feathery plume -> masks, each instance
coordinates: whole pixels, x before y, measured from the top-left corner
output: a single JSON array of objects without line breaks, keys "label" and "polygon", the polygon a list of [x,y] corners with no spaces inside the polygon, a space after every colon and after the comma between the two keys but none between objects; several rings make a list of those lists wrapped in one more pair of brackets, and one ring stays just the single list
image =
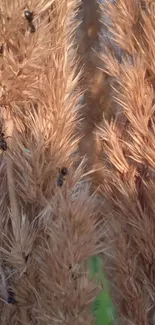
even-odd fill
[{"label": "feathery plume", "polygon": [[[102,156],[104,168],[102,172],[101,185],[108,213],[103,213],[106,227],[104,241],[105,249],[104,258],[107,274],[111,282],[111,289],[114,302],[117,308],[117,318],[116,323],[123,324],[154,324],[154,246],[153,242],[154,222],[154,204],[152,199],[154,195],[154,144],[155,140],[154,133],[154,70],[153,66],[154,56],[154,17],[150,10],[150,5],[148,1],[119,1],[112,3],[107,2],[104,8],[109,19],[106,23],[107,29],[111,35],[114,43],[119,46],[122,52],[121,59],[116,52],[115,47],[110,51],[108,45],[106,53],[102,56],[106,71],[111,77],[114,83],[112,103],[116,107],[114,120],[106,121],[98,130],[102,148]],[[144,34],[139,34],[142,29]]]},{"label": "feathery plume", "polygon": [[91,305],[99,290],[98,286],[90,281],[88,263],[89,257],[101,251],[99,213],[97,208],[99,199],[96,194],[91,194],[89,183],[84,177],[83,162],[77,167],[79,160],[77,126],[80,122],[79,111],[79,104],[80,92],[78,86],[80,71],[77,76],[77,59],[76,46],[74,34],[79,23],[76,19],[79,2],[74,0],[65,0],[37,1],[29,2],[25,8],[25,1],[12,1],[12,5],[6,0],[1,5],[0,28],[3,52],[0,58],[1,70],[0,81],[1,89],[0,106],[0,119],[7,146],[2,158],[0,171],[4,170],[3,181],[4,185],[0,206],[3,216],[1,220],[1,243],[0,247],[1,261],[0,270],[1,324],[37,324],[57,324],[61,322],[65,324],[89,324],[94,322],[91,310]]}]

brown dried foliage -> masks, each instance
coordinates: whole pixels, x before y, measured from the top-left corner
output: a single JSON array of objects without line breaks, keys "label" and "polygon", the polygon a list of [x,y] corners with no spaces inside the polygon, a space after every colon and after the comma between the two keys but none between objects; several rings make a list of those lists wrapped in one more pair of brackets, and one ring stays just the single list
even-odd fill
[{"label": "brown dried foliage", "polygon": [[[76,19],[79,1],[73,0],[55,0],[41,1],[35,0],[27,3],[23,0],[2,0],[0,7],[0,35],[1,45],[0,68],[0,108],[1,126],[5,133],[8,149],[1,155],[0,168],[0,210],[1,214],[0,229],[0,255],[1,259],[0,268],[0,324],[7,324],[76,324],[90,324],[94,322],[91,310],[93,301],[100,288],[90,280],[88,269],[88,258],[101,250],[98,201],[98,196],[91,193],[89,182],[84,175],[84,160],[79,164],[79,138],[76,131],[80,121],[80,108],[79,103],[80,93],[78,83],[80,71],[77,75],[77,57],[75,39],[74,35],[79,23]],[[31,34],[29,25],[22,13],[26,7],[34,13],[34,24],[36,31]],[[67,167],[68,173],[61,188],[56,185],[61,167]],[[16,303],[11,305],[7,303],[9,287],[14,291]]]},{"label": "brown dried foliage", "polygon": [[[0,167],[0,200],[1,222],[0,251],[1,257],[0,272],[1,324],[74,324],[92,324],[94,321],[91,310],[92,302],[100,289],[90,280],[88,272],[88,258],[102,250],[107,275],[110,279],[112,296],[117,310],[116,324],[135,325],[153,325],[155,318],[155,309],[154,305],[155,293],[154,284],[155,278],[154,211],[155,165],[154,161],[155,141],[154,113],[155,97],[155,8],[153,0],[118,0],[100,5],[94,0],[54,0],[30,1],[26,4],[23,0],[2,0],[0,15],[0,105],[1,123],[7,138],[8,150],[1,156]],[[26,6],[35,13],[34,18],[35,33],[31,33],[28,23],[23,16],[23,11]],[[61,188],[56,185],[61,167],[66,167],[68,171]],[[17,301],[15,305],[6,304],[8,287],[13,289]],[[100,192],[100,196],[92,192],[91,183],[84,171],[94,175],[93,183]],[[102,218],[105,222],[104,228],[99,226]],[[81,105],[81,93],[85,96]],[[82,159],[86,154],[87,162]],[[94,174],[94,168],[100,169]]]},{"label": "brown dried foliage", "polygon": [[[154,300],[155,296],[155,253],[154,234],[155,230],[154,207],[155,183],[154,146],[155,142],[154,111],[155,97],[154,76],[155,78],[154,63],[155,49],[154,45],[155,37],[155,13],[152,1],[118,0],[113,3],[106,2],[106,6],[101,6],[106,19],[103,19],[112,41],[111,49],[103,38],[104,50],[101,56],[103,63],[103,69],[112,79],[113,90],[112,105],[115,109],[115,116],[109,121],[105,119],[98,129],[97,133],[101,142],[102,149],[100,155],[103,162],[103,171],[98,174],[98,178],[105,202],[105,209],[108,213],[103,213],[106,228],[104,240],[105,249],[104,258],[107,274],[111,282],[113,299],[117,309],[117,324],[139,325],[141,324],[150,325],[154,324],[155,310]],[[120,56],[117,50],[119,46]]]}]

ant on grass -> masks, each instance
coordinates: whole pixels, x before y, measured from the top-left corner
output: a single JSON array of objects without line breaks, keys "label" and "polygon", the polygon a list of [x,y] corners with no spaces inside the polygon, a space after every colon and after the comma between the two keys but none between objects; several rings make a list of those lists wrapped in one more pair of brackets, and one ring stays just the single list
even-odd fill
[{"label": "ant on grass", "polygon": [[10,289],[6,292],[8,293],[7,303],[10,304],[15,304],[16,302],[15,296],[14,292]]},{"label": "ant on grass", "polygon": [[68,169],[65,167],[63,167],[59,172],[59,176],[57,180],[57,185],[58,187],[62,187],[63,183],[65,179],[64,178],[68,173]]},{"label": "ant on grass", "polygon": [[24,12],[25,19],[26,19],[28,23],[30,28],[30,32],[33,33],[36,31],[35,27],[33,23],[33,20],[34,16],[33,12],[27,9],[25,9]]},{"label": "ant on grass", "polygon": [[5,136],[4,130],[3,132],[1,127],[0,129],[0,151],[2,151],[2,152],[7,150],[8,146],[7,145],[6,139],[9,138],[9,137],[10,136],[6,137]]}]

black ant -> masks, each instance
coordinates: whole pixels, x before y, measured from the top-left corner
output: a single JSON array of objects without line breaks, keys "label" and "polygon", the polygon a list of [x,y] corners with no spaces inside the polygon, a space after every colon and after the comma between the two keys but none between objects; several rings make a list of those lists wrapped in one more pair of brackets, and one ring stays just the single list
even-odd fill
[{"label": "black ant", "polygon": [[8,147],[6,141],[6,140],[8,137],[5,138],[4,135],[5,137],[4,131],[3,133],[1,129],[0,131],[0,148],[1,150],[6,151]]},{"label": "black ant", "polygon": [[15,304],[16,302],[15,296],[14,292],[10,289],[6,292],[8,293],[7,303],[10,304]]},{"label": "black ant", "polygon": [[59,176],[57,182],[57,186],[62,187],[64,180],[64,175],[65,177],[68,173],[68,171],[66,167],[63,167],[60,171]]},{"label": "black ant", "polygon": [[[77,279],[76,275],[72,272],[71,275],[72,279],[75,280]],[[72,270],[72,266],[70,264],[69,266],[69,270],[72,271]]]},{"label": "black ant", "polygon": [[34,33],[36,29],[35,28],[34,23],[33,25],[33,20],[34,16],[33,12],[32,12],[27,9],[25,10],[24,11],[25,19],[27,20],[30,28],[30,32],[33,33]]},{"label": "black ant", "polygon": [[0,45],[0,56],[3,56],[4,50],[4,46],[2,45],[4,44]]}]

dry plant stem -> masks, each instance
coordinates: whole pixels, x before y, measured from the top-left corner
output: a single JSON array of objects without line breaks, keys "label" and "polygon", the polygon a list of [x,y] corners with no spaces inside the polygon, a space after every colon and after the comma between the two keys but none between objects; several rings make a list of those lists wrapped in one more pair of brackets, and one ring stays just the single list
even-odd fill
[{"label": "dry plant stem", "polygon": [[[19,235],[20,237],[19,231],[20,227],[19,222],[20,224],[20,213],[18,204],[17,199],[17,197],[15,189],[15,183],[13,167],[13,162],[7,153],[6,157],[7,163],[7,172],[8,188],[10,201],[11,211],[11,219],[13,232],[17,242],[20,240]],[[11,148],[12,148],[13,140],[12,138],[13,134],[13,122],[11,118],[6,120],[5,121],[6,137],[8,136],[9,138],[7,139],[8,147]]]},{"label": "dry plant stem", "polygon": [[[88,165],[92,165],[97,154],[96,145],[93,134],[94,129],[96,124],[100,122],[102,118],[102,114],[101,99],[103,95],[103,89],[104,77],[102,72],[98,69],[99,61],[96,54],[94,50],[98,50],[99,46],[100,22],[100,16],[99,7],[97,1],[93,0],[82,0],[82,13],[83,19],[81,27],[81,39],[79,48],[79,52],[81,59],[81,63],[84,68],[83,85],[84,90],[86,89],[84,96],[84,107],[82,110],[82,114],[84,118],[83,123],[83,128],[84,138],[81,140],[80,145],[81,154],[84,155],[86,154],[88,158]],[[94,152],[94,154],[91,153]]]}]

